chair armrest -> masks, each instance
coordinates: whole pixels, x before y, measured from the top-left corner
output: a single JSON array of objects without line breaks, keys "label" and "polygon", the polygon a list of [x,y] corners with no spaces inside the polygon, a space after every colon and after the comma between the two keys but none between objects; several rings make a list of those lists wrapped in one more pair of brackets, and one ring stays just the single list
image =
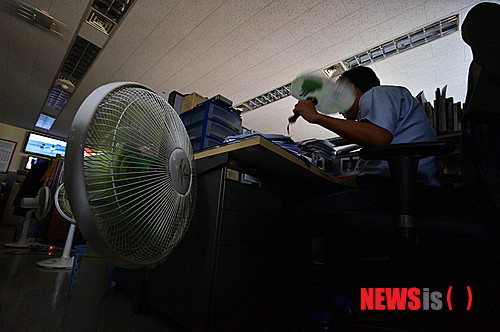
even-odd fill
[{"label": "chair armrest", "polygon": [[455,148],[455,144],[453,142],[443,141],[432,141],[428,142],[407,143],[384,145],[386,146],[365,147],[360,150],[360,157],[365,160],[385,160],[394,159],[402,157],[415,157],[419,159],[431,156],[445,155],[453,152]]}]

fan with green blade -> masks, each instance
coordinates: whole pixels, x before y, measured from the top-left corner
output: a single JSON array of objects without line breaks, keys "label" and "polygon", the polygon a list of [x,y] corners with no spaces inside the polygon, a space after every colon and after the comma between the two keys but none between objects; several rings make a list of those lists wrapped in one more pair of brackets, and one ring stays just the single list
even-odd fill
[{"label": "fan with green blade", "polygon": [[70,222],[70,226],[63,251],[62,257],[48,259],[37,262],[37,266],[49,269],[71,269],[73,265],[73,257],[70,256],[71,249],[76,228],[76,224],[73,215],[66,193],[65,189],[64,184],[59,185],[54,196],[54,202],[57,210],[61,216],[65,219]]},{"label": "fan with green blade", "polygon": [[[90,248],[107,261],[120,267],[133,268],[152,266],[164,261],[173,248],[180,242],[189,226],[195,203],[196,189],[194,156],[188,134],[178,115],[166,101],[147,87],[137,83],[111,83],[96,89],[82,104],[73,120],[67,146],[65,172],[65,183],[69,199],[76,221]],[[102,290],[97,288],[103,287],[107,264],[99,263],[92,259],[83,260],[71,302],[76,304],[80,279],[85,283],[81,308],[71,309],[71,303],[68,314],[74,316],[90,303],[95,303],[102,295]],[[81,321],[92,331],[89,311]],[[89,289],[92,285],[97,287],[93,299],[89,298]],[[78,322],[66,323],[66,329],[79,326]]]}]

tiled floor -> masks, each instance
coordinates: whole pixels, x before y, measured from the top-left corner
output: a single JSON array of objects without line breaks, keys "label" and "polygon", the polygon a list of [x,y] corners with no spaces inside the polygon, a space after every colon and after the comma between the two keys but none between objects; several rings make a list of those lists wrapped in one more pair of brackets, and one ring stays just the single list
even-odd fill
[{"label": "tiled floor", "polygon": [[[62,318],[69,301],[67,297],[71,271],[63,271],[45,270],[36,266],[36,262],[46,258],[48,252],[34,251],[27,249],[17,249],[2,247],[4,243],[12,242],[14,227],[9,225],[0,225],[0,331],[10,332],[15,331],[60,331]],[[155,312],[150,312],[137,315],[132,312],[132,302],[128,294],[112,289],[109,295],[103,299],[98,331],[163,331],[176,332],[181,330],[165,317]],[[56,256],[63,252],[55,252]]]}]

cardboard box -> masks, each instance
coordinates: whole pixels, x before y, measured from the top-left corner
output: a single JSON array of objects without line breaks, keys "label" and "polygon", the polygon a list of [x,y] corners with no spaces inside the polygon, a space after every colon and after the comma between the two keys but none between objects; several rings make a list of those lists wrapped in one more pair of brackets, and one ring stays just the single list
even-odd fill
[{"label": "cardboard box", "polygon": [[181,113],[185,112],[208,100],[208,99],[200,95],[195,92],[185,96],[182,102]]}]

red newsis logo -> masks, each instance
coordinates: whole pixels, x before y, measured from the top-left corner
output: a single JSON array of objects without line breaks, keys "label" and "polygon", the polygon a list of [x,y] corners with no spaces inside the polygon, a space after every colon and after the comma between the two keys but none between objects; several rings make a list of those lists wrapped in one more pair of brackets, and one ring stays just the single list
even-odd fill
[{"label": "red newsis logo", "polygon": [[[437,291],[431,291],[427,288],[420,289],[415,287],[409,288],[361,288],[361,310],[421,310],[441,310],[443,307],[443,296],[441,292]],[[449,286],[446,298],[449,310],[452,310],[451,297],[452,286]],[[472,299],[471,289],[467,285],[468,297],[468,301],[467,310],[470,310]]]}]

